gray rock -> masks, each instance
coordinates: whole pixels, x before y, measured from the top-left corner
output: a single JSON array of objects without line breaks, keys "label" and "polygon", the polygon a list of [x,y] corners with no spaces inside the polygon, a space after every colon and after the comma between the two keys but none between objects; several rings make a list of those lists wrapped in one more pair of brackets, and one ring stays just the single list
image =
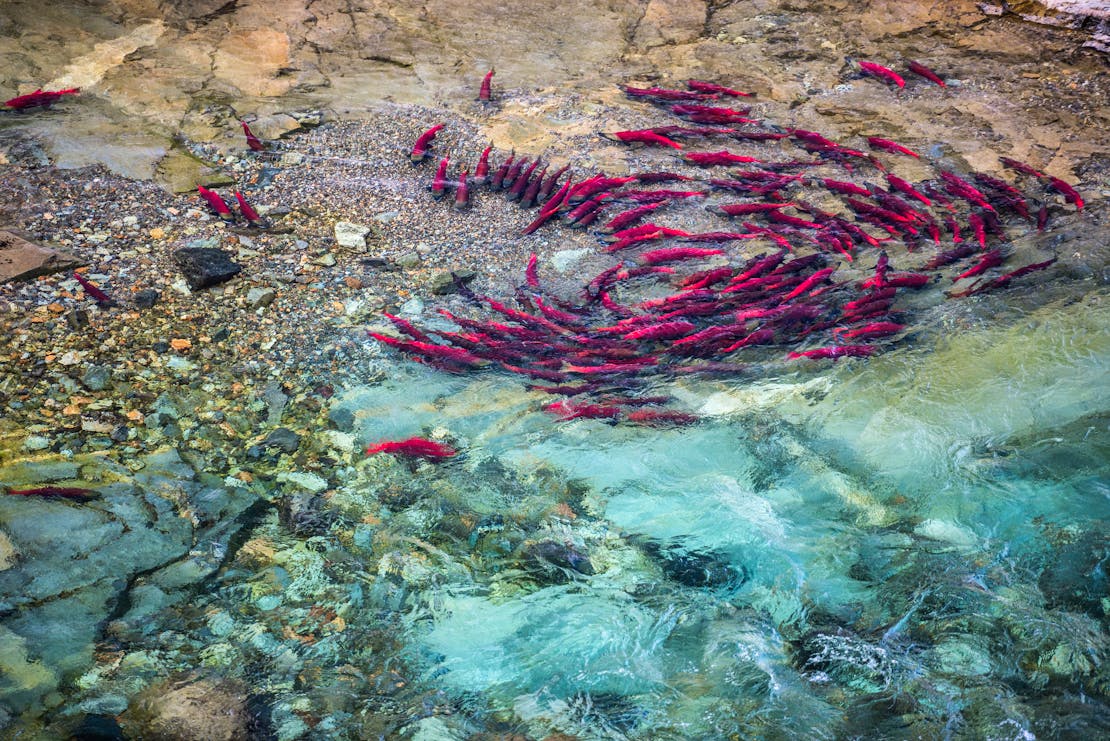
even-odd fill
[{"label": "gray rock", "polygon": [[286,453],[293,453],[299,448],[301,437],[293,431],[286,428],[278,428],[274,430],[265,438],[264,443],[267,447],[276,447]]},{"label": "gray rock", "polygon": [[180,267],[191,290],[198,290],[225,282],[239,273],[243,268],[231,259],[230,253],[218,248],[194,247],[187,247],[177,250],[173,255],[175,263]]},{"label": "gray rock", "polygon": [[286,471],[278,474],[277,479],[279,482],[292,484],[313,493],[318,493],[327,489],[327,481],[323,478],[313,473],[298,471]]},{"label": "gray rock", "polygon": [[440,295],[444,295],[457,292],[459,282],[464,285],[469,283],[475,279],[477,275],[475,271],[466,269],[467,270],[449,271],[442,271],[433,276],[430,282],[430,286],[433,294]]},{"label": "gray rock", "polygon": [[28,437],[24,440],[23,447],[29,451],[39,451],[44,450],[50,446],[50,439],[42,436],[33,435]]},{"label": "gray rock", "polygon": [[418,267],[421,263],[421,258],[419,254],[415,252],[409,252],[401,255],[394,259],[394,263],[403,268],[410,269]]},{"label": "gray rock", "polygon": [[134,294],[132,298],[134,305],[140,309],[148,309],[157,303],[160,298],[160,292],[154,289],[144,289]]},{"label": "gray rock", "polygon": [[398,310],[399,314],[406,317],[418,317],[424,313],[425,305],[423,301],[417,297],[414,297],[405,302]]},{"label": "gray rock", "polygon": [[282,389],[280,384],[274,381],[270,381],[263,389],[263,400],[266,406],[267,414],[266,424],[273,425],[279,423],[284,409],[288,401],[288,397]]},{"label": "gray rock", "polygon": [[92,391],[100,391],[107,387],[111,377],[111,368],[101,365],[90,365],[81,378],[81,383],[87,388]]},{"label": "gray rock", "polygon": [[313,264],[327,267],[331,267],[337,265],[337,259],[332,253],[325,253],[324,254],[312,259]]},{"label": "gray rock", "polygon": [[250,307],[255,309],[267,306],[273,302],[276,297],[276,291],[271,288],[266,288],[256,287],[249,290],[246,297],[247,302]]},{"label": "gray rock", "polygon": [[4,531],[0,530],[0,571],[4,571],[12,567],[15,563],[18,556],[18,552],[11,540]]},{"label": "gray rock", "polygon": [[71,269],[83,264],[77,257],[28,240],[10,231],[0,229],[0,284],[16,281],[29,280],[44,275]]},{"label": "gray rock", "polygon": [[342,431],[349,431],[354,428],[355,420],[354,412],[350,408],[336,406],[328,412],[329,419],[336,428]]},{"label": "gray rock", "polygon": [[341,247],[362,251],[366,248],[366,243],[365,238],[371,231],[370,227],[350,222],[340,221],[334,225],[334,231],[337,244]]}]

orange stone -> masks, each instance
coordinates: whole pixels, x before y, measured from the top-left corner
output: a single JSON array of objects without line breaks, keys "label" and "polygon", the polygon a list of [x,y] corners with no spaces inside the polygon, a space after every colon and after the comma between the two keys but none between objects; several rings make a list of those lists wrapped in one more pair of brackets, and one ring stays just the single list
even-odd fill
[{"label": "orange stone", "polygon": [[173,338],[169,344],[173,349],[180,352],[184,352],[190,349],[192,345],[191,340],[180,338]]}]

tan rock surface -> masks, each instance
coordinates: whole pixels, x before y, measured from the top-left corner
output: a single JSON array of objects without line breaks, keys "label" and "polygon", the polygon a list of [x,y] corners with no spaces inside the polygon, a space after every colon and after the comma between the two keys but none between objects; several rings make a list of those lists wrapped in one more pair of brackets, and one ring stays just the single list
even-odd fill
[{"label": "tan rock surface", "polygon": [[74,256],[49,247],[32,242],[10,231],[0,229],[0,284],[23,280],[29,280],[42,275],[46,275],[79,266],[83,263]]}]

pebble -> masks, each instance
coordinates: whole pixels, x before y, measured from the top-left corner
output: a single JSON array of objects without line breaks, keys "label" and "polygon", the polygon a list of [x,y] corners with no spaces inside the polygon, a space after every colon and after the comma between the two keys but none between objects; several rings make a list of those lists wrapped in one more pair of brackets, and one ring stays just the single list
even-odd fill
[{"label": "pebble", "polygon": [[27,451],[39,451],[47,449],[50,445],[51,441],[45,437],[37,435],[32,435],[24,439],[23,446]]},{"label": "pebble", "polygon": [[366,248],[366,243],[365,238],[371,231],[370,227],[355,223],[343,221],[335,222],[334,231],[336,241],[339,246],[350,249],[363,250]]},{"label": "pebble", "polygon": [[148,309],[155,305],[160,300],[161,294],[156,289],[144,289],[135,293],[132,299],[135,306],[140,309]]},{"label": "pebble", "polygon": [[108,434],[114,431],[113,425],[95,420],[83,419],[81,424],[81,428],[83,431],[101,434]]},{"label": "pebble", "polygon": [[394,263],[403,268],[411,269],[414,268],[419,267],[422,261],[421,256],[415,252],[407,252],[400,255],[394,259]]},{"label": "pebble", "polygon": [[275,447],[286,453],[293,453],[299,448],[301,440],[300,436],[288,428],[277,428],[269,433],[263,443],[268,447]]},{"label": "pebble", "polygon": [[311,262],[316,265],[327,267],[335,266],[337,263],[336,257],[330,253],[325,253],[315,258]]},{"label": "pebble", "polygon": [[276,299],[276,291],[271,288],[266,288],[256,287],[249,290],[246,297],[248,305],[253,309],[264,307],[269,305]]},{"label": "pebble", "polygon": [[186,373],[191,371],[196,368],[196,364],[181,356],[174,356],[166,361],[166,367],[179,373]]}]

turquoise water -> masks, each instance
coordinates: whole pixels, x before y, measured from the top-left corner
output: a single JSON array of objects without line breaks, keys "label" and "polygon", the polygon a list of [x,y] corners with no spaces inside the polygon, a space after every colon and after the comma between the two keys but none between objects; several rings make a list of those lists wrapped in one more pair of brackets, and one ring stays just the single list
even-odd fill
[{"label": "turquoise water", "polygon": [[692,427],[658,431],[583,420],[559,423],[538,410],[548,400],[498,376],[455,377],[407,366],[381,385],[352,390],[340,403],[355,411],[360,442],[430,433],[458,442],[466,455],[449,463],[414,467],[372,459],[364,494],[378,498],[400,470],[416,491],[385,507],[375,537],[392,544],[374,588],[401,628],[398,656],[424,684],[467,713],[540,738],[557,731],[585,738],[1033,738],[1105,730],[1107,578],[1110,508],[1107,360],[1110,353],[1102,295],[1091,294],[1083,301],[997,315],[991,328],[969,322],[874,359],[788,370],[765,381],[662,382],[703,421]]}]

